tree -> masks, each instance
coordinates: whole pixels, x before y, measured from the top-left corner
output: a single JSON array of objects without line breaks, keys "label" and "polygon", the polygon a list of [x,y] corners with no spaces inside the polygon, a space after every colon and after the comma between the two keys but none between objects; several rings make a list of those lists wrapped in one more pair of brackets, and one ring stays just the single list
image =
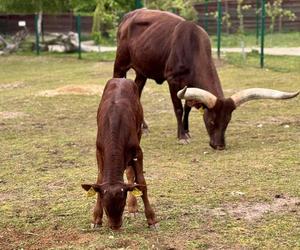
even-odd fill
[{"label": "tree", "polygon": [[239,20],[239,24],[238,33],[242,34],[243,35],[245,30],[244,29],[244,12],[250,9],[251,9],[252,6],[250,5],[244,4],[244,0],[237,0],[237,7],[236,12],[237,10],[237,16]]},{"label": "tree", "polygon": [[193,7],[193,3],[196,1],[190,0],[149,0],[145,1],[145,7],[146,7],[150,9],[157,9],[170,11],[180,15],[190,20],[195,20],[197,15],[195,10]]},{"label": "tree", "polygon": [[43,13],[55,13],[63,11],[69,10],[71,6],[69,1],[55,0],[33,0],[29,1],[19,0],[1,0],[0,3],[0,11],[8,13],[26,14],[30,14],[35,13],[39,15],[38,29],[38,33],[40,36],[42,29],[42,17]]},{"label": "tree", "polygon": [[285,10],[282,6],[282,4],[283,0],[274,0],[273,3],[268,2],[266,5],[266,12],[267,16],[269,16],[271,21],[270,24],[269,29],[272,35],[273,31],[274,33],[275,23],[277,18],[282,19],[283,17],[287,17],[289,20],[293,21],[297,18],[296,17],[295,13],[290,10]]},{"label": "tree", "polygon": [[69,10],[71,5],[69,1],[57,0],[26,0],[28,1],[20,0],[1,0],[0,3],[0,11],[10,13],[14,13],[23,14],[43,12],[46,13],[54,13],[62,11]]}]

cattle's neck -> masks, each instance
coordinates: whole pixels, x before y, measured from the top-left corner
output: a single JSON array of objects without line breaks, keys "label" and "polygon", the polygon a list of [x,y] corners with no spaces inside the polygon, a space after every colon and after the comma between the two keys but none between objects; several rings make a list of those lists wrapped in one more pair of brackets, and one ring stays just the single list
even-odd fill
[{"label": "cattle's neck", "polygon": [[207,70],[203,70],[200,66],[200,69],[197,71],[196,76],[197,83],[195,86],[210,92],[210,93],[214,94],[217,98],[222,99],[224,98],[224,94],[222,88],[218,74],[213,61],[211,58],[210,67],[206,66],[211,69]]},{"label": "cattle's neck", "polygon": [[114,149],[108,152],[105,152],[104,156],[103,175],[103,182],[113,183],[122,182],[124,181],[123,177],[126,166],[125,165],[124,153],[123,150],[120,150]]}]

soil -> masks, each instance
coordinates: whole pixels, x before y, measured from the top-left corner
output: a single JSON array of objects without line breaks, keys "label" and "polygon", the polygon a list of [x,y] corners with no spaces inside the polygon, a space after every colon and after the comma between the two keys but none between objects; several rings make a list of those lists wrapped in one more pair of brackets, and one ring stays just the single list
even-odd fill
[{"label": "soil", "polygon": [[28,115],[22,112],[18,112],[2,111],[4,112],[0,112],[0,119],[13,119],[15,118],[27,116]]},{"label": "soil", "polygon": [[103,87],[99,85],[67,85],[56,89],[50,90],[40,91],[37,95],[37,96],[54,97],[52,96],[63,95],[101,95],[103,90]]},{"label": "soil", "polygon": [[25,84],[22,82],[13,82],[15,83],[4,84],[0,84],[0,91],[5,90],[13,89],[23,87]]},{"label": "soil", "polygon": [[244,219],[248,221],[255,221],[260,219],[267,214],[272,213],[277,213],[290,211],[291,212],[300,213],[300,198],[296,197],[284,197],[280,195],[279,197],[274,199],[271,203],[248,203],[250,202],[235,204],[225,205],[224,207],[220,208],[213,209],[212,213],[216,215],[222,216],[228,214],[233,217],[237,219]]}]

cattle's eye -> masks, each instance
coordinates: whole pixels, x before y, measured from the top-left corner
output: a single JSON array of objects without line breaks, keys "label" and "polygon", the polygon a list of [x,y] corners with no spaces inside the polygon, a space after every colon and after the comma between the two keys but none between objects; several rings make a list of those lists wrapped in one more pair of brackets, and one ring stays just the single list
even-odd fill
[{"label": "cattle's eye", "polygon": [[211,125],[215,125],[215,123],[212,119],[210,122]]},{"label": "cattle's eye", "polygon": [[121,192],[124,192],[124,190],[125,189],[121,188]]}]

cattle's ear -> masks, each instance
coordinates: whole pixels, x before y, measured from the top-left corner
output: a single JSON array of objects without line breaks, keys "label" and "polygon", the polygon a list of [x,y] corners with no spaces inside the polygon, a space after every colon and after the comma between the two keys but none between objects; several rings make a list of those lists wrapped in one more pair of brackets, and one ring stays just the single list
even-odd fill
[{"label": "cattle's ear", "polygon": [[125,190],[128,191],[133,191],[135,187],[136,188],[142,190],[144,190],[142,189],[146,186],[145,185],[137,184],[126,184],[125,186]]},{"label": "cattle's ear", "polygon": [[88,191],[92,188],[97,192],[101,192],[102,188],[101,185],[95,184],[83,184],[81,185],[84,190]]}]

